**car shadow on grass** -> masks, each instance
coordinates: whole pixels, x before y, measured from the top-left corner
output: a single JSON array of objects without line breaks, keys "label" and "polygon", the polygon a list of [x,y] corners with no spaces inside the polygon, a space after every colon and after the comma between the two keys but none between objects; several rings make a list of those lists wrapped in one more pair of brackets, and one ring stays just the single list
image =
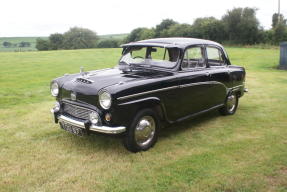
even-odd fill
[{"label": "car shadow on grass", "polygon": [[[65,132],[62,136],[63,136],[70,147],[71,147],[79,153],[83,152],[86,153],[91,153],[102,152],[119,155],[120,154],[125,155],[129,153],[122,145],[122,136],[107,135],[101,134],[92,134],[88,136],[80,137],[70,134]],[[206,113],[190,119],[177,123],[167,126],[162,129],[159,134],[159,142],[163,140],[168,139],[182,133],[186,132],[190,130],[197,131],[197,129],[201,129],[203,125],[210,121],[214,120],[215,118],[220,117],[219,113],[216,111],[212,111],[207,113]]]},{"label": "car shadow on grass", "polygon": [[169,125],[161,129],[159,137],[160,139],[164,139],[166,137],[171,137],[169,136],[180,134],[187,131],[191,130],[195,131],[201,127],[200,125],[206,124],[207,122],[212,121],[216,118],[222,116],[218,113],[219,112],[215,110],[204,114],[199,115],[195,117],[190,118],[186,120]]}]

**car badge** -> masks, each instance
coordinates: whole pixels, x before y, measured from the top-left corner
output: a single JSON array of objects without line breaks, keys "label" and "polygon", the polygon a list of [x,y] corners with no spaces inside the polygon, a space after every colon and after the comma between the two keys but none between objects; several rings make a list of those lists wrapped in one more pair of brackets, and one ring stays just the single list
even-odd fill
[{"label": "car badge", "polygon": [[76,93],[72,92],[71,95],[71,100],[76,101]]}]

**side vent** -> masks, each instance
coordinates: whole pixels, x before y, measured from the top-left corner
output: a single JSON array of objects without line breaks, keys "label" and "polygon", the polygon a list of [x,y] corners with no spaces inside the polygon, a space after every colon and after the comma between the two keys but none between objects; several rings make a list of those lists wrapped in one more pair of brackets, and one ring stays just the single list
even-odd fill
[{"label": "side vent", "polygon": [[76,81],[77,82],[88,84],[90,84],[94,82],[94,81],[84,78],[77,78]]}]

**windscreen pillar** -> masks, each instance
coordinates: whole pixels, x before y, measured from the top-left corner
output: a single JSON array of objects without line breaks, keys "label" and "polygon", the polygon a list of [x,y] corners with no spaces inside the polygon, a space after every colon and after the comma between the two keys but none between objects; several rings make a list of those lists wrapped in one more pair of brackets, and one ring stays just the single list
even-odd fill
[{"label": "windscreen pillar", "polygon": [[282,69],[287,70],[287,42],[283,42],[281,43],[280,44],[280,60],[279,69]]}]

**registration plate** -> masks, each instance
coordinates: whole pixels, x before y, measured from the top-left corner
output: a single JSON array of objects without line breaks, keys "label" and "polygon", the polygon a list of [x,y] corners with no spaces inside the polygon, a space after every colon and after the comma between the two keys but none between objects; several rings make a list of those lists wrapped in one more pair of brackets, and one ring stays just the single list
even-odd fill
[{"label": "registration plate", "polygon": [[61,122],[61,128],[71,133],[79,136],[82,136],[86,135],[86,130],[72,125],[67,123]]}]

